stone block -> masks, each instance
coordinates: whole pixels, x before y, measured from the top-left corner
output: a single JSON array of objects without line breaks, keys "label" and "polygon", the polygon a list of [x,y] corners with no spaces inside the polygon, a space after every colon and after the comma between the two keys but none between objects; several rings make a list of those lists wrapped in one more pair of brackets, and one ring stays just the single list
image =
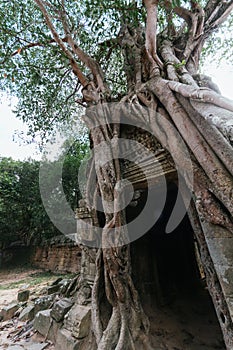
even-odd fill
[{"label": "stone block", "polygon": [[80,339],[86,337],[89,333],[91,325],[91,307],[87,306],[75,305],[68,313],[66,317],[65,316],[64,328],[68,329],[72,334],[75,338]]},{"label": "stone block", "polygon": [[63,296],[65,294],[68,288],[68,287],[70,284],[72,280],[70,279],[63,279],[63,280],[59,282],[60,288],[60,292]]},{"label": "stone block", "polygon": [[30,295],[30,291],[28,290],[22,290],[18,292],[18,296],[17,298],[19,302],[24,302],[28,300]]},{"label": "stone block", "polygon": [[24,309],[23,309],[19,316],[19,320],[22,321],[29,321],[33,320],[33,319],[35,315],[35,306],[33,305],[29,305]]},{"label": "stone block", "polygon": [[10,319],[13,318],[13,317],[15,313],[19,308],[19,305],[16,303],[14,303],[3,307],[1,311],[0,312],[0,319],[1,321],[5,321]]},{"label": "stone block", "polygon": [[41,335],[46,336],[48,335],[51,325],[52,321],[51,316],[51,309],[47,310],[46,310],[38,312],[34,320],[33,326],[36,331],[38,331]]},{"label": "stone block", "polygon": [[63,324],[62,322],[57,323],[56,321],[52,320],[51,326],[48,334],[47,339],[53,341],[51,342],[56,343],[56,339],[57,339],[58,332],[61,328]]},{"label": "stone block", "polygon": [[54,304],[53,308],[52,306],[51,317],[57,322],[63,321],[64,317],[71,308],[73,305],[73,301],[72,303],[71,299],[65,298],[61,300],[60,300]]},{"label": "stone block", "polygon": [[225,296],[233,296],[233,267],[225,266],[216,264],[215,266],[218,277]]},{"label": "stone block", "polygon": [[56,342],[57,336],[59,330],[62,326],[62,322],[58,323],[54,321],[51,317],[51,309],[49,310],[40,311],[36,316],[34,320],[34,324],[33,325],[34,329],[44,336],[49,340],[50,340],[54,343]]},{"label": "stone block", "polygon": [[214,263],[215,264],[227,266],[232,266],[233,264],[233,237],[229,238],[208,238],[206,239],[207,243],[210,253],[212,259]]},{"label": "stone block", "polygon": [[79,341],[73,337],[72,336],[71,332],[65,329],[62,329],[58,331],[57,339],[55,345],[55,349],[58,350],[78,350],[80,347],[80,341]]},{"label": "stone block", "polygon": [[233,296],[231,297],[227,297],[226,300],[229,310],[232,321],[233,323]]},{"label": "stone block", "polygon": [[47,289],[47,294],[50,295],[55,293],[59,291],[60,287],[60,285],[51,285],[53,286],[48,286]]},{"label": "stone block", "polygon": [[53,295],[43,296],[35,300],[35,314],[43,310],[50,309],[54,300],[56,296],[56,294],[51,294]]}]

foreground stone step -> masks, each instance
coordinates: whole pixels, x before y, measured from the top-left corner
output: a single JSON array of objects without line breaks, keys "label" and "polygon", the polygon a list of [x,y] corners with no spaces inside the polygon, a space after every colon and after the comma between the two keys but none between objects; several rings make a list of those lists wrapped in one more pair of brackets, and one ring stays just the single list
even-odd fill
[{"label": "foreground stone step", "polygon": [[12,303],[12,304],[5,306],[4,306],[0,312],[0,321],[6,321],[12,318],[13,318],[13,317],[15,313],[19,308],[20,306],[16,303]]},{"label": "foreground stone step", "polygon": [[35,307],[32,303],[31,305],[29,305],[24,309],[22,311],[19,316],[19,320],[22,321],[32,321],[35,315]]},{"label": "foreground stone step", "polygon": [[30,295],[30,291],[28,290],[20,290],[18,293],[18,294],[17,298],[18,302],[24,302],[28,300]]},{"label": "foreground stone step", "polygon": [[55,349],[58,350],[76,350],[80,349],[81,341],[80,341],[76,339],[72,336],[71,332],[66,329],[60,329],[58,332],[57,336],[57,340],[55,345]]},{"label": "foreground stone step", "polygon": [[51,312],[51,317],[57,322],[63,321],[64,317],[74,304],[71,299],[65,298],[61,300],[60,300],[53,305]]},{"label": "foreground stone step", "polygon": [[62,325],[62,323],[58,323],[52,319],[51,314],[51,309],[48,310],[40,311],[36,316],[34,320],[33,327],[38,332],[49,340],[50,340],[54,343],[56,342],[57,334]]},{"label": "foreground stone step", "polygon": [[70,331],[73,336],[78,339],[81,339],[87,336],[89,333],[91,325],[91,308],[92,307],[88,306],[75,305],[68,313],[66,317],[65,316],[64,328]]}]

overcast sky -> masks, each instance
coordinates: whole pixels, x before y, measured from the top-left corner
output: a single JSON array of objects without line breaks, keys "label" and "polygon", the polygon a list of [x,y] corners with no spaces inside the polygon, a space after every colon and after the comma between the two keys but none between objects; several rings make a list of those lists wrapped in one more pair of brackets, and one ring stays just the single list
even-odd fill
[{"label": "overcast sky", "polygon": [[[23,122],[15,118],[12,112],[14,105],[15,101],[12,101],[10,106],[10,100],[5,97],[4,98],[0,98],[2,103],[0,106],[0,157],[11,157],[14,159],[18,159],[23,160],[32,157],[30,158],[41,159],[35,144],[26,145],[19,141],[17,137],[18,141],[14,141],[14,135],[16,131],[22,131],[27,132],[27,126],[23,124]],[[223,95],[229,98],[233,99],[233,67],[229,65],[223,64],[218,68],[213,64],[209,65],[205,64],[207,65],[202,69],[205,73],[212,77],[213,81],[217,83]]]}]

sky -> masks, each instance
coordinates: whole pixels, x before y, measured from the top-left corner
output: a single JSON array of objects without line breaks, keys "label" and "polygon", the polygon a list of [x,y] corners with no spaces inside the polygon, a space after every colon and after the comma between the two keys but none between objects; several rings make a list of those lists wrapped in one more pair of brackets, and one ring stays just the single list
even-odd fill
[{"label": "sky", "polygon": [[[27,126],[23,122],[18,119],[16,119],[12,111],[16,103],[16,100],[9,101],[11,100],[4,95],[0,100],[3,103],[0,103],[0,157],[11,157],[16,160],[22,160],[30,158],[40,160],[41,156],[37,149],[36,144],[26,144],[19,140],[19,138],[14,136],[16,132],[20,132],[23,131],[27,134]],[[233,99],[233,66],[223,63],[218,67],[215,66],[214,63],[210,64],[207,62],[201,70],[211,77],[213,81],[217,84],[221,91],[222,95],[229,98]]]}]

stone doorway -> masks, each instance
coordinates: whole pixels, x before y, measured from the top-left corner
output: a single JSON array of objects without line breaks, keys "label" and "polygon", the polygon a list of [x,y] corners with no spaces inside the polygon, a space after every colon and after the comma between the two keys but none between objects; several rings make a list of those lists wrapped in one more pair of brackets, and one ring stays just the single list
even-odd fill
[{"label": "stone doorway", "polygon": [[[175,184],[169,184],[167,199],[162,214],[152,228],[142,237],[135,241],[131,245],[132,272],[134,281],[142,300],[144,309],[150,320],[152,337],[158,349],[163,349],[162,344],[166,344],[165,349],[171,349],[193,350],[200,349],[225,349],[221,330],[212,301],[210,297],[202,271],[198,262],[197,247],[192,227],[187,214],[175,230],[169,234],[165,233],[165,228],[176,200],[177,188]],[[146,190],[142,190],[137,206],[128,206],[126,212],[128,221],[133,220],[143,208],[147,197]],[[153,188],[156,208],[156,198],[160,198],[159,189]]]}]

